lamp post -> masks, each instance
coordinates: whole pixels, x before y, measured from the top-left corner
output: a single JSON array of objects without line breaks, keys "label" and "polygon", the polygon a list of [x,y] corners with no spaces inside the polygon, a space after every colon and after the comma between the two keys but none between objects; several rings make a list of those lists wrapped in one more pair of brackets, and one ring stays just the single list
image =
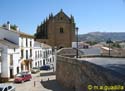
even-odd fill
[{"label": "lamp post", "polygon": [[113,43],[110,38],[109,38],[106,43],[109,44],[109,56],[111,56],[110,49],[111,45],[110,47],[110,44]]},{"label": "lamp post", "polygon": [[0,74],[1,72],[1,51],[0,53]]},{"label": "lamp post", "polygon": [[77,46],[76,51],[76,58],[78,58],[78,27],[75,28],[76,34],[76,48]]}]

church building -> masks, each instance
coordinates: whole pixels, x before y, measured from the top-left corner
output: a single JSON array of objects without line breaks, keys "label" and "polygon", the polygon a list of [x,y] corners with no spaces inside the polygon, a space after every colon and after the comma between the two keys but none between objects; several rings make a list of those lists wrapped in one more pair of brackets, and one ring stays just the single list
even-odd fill
[{"label": "church building", "polygon": [[36,31],[35,36],[36,41],[40,42],[45,43],[53,47],[53,48],[56,47],[59,49],[65,47],[70,47],[72,46],[72,42],[75,41],[75,26],[74,17],[71,15],[70,17],[65,14],[62,9],[61,9],[59,13],[57,13],[54,17],[52,13],[50,14],[48,18],[47,18],[38,26]]}]

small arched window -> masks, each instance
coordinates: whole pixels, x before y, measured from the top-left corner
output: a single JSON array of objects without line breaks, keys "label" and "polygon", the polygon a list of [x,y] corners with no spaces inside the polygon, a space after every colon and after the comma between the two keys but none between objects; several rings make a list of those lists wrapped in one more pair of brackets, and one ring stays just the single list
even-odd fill
[{"label": "small arched window", "polygon": [[60,17],[61,20],[63,20],[63,17]]},{"label": "small arched window", "polygon": [[61,26],[60,31],[60,33],[64,33],[64,30]]}]

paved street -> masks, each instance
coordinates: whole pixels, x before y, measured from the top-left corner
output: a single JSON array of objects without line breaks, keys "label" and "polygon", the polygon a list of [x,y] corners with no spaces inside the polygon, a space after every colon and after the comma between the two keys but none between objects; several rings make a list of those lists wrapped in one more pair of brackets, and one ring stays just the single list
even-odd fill
[{"label": "paved street", "polygon": [[[37,73],[37,74],[32,74],[32,76],[33,77],[31,81],[28,81],[20,84],[20,83],[16,83],[14,84],[16,88],[16,91],[24,91],[25,90],[25,91],[52,91],[43,87],[43,85],[41,85],[41,79],[43,79],[43,81],[45,81],[48,80],[48,77],[49,77],[49,79],[55,79],[55,75],[51,75],[51,76],[45,76],[45,77],[42,77],[40,76],[40,73],[50,73],[51,71],[50,72],[43,71],[43,72]],[[35,81],[35,84],[34,84]],[[34,86],[34,85],[36,85]]]},{"label": "paved street", "polygon": [[[7,84],[11,84],[15,86],[16,87],[16,91],[74,91],[70,89],[68,89],[66,88],[61,86],[55,79],[55,75],[53,74],[52,70],[50,71],[41,71],[41,72],[36,74],[32,74],[32,78],[33,77],[31,81],[29,81],[22,83],[5,83]],[[34,83],[35,81],[35,85],[34,87]]]}]

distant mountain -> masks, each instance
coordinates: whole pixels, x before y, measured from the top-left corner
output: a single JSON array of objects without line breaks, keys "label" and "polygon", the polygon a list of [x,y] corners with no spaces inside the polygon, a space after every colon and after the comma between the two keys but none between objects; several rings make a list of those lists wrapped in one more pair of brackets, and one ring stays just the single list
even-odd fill
[{"label": "distant mountain", "polygon": [[82,41],[98,41],[96,42],[104,41],[108,40],[110,38],[112,40],[117,41],[115,40],[119,41],[123,40],[121,41],[125,40],[125,32],[90,32],[92,33],[84,34],[79,35],[79,40]]}]

